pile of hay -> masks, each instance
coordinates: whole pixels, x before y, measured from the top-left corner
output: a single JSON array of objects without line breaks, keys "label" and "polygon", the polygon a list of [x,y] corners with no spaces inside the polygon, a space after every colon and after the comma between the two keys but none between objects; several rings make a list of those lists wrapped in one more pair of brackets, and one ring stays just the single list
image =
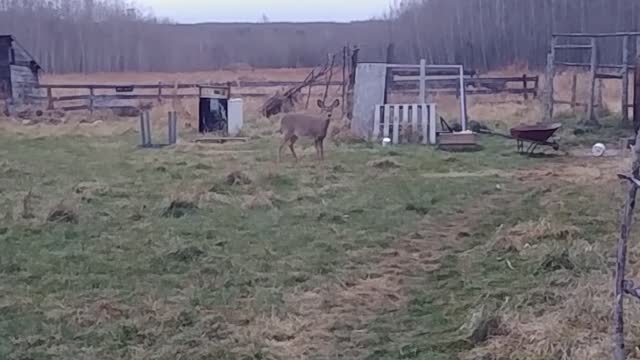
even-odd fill
[{"label": "pile of hay", "polygon": [[497,231],[494,245],[494,249],[501,250],[520,252],[528,247],[534,246],[545,241],[570,241],[574,239],[579,230],[577,227],[556,222],[548,218],[542,218],[535,221],[526,221],[509,228],[501,228]]},{"label": "pile of hay", "polygon": [[377,159],[369,161],[367,164],[367,166],[379,169],[394,169],[401,168],[402,166],[398,161],[392,158],[387,157],[385,158]]}]

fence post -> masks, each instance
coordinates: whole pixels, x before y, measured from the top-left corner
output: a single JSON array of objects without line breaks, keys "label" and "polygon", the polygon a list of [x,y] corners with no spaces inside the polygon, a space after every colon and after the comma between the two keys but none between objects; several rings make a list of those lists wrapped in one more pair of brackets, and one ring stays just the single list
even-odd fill
[{"label": "fence post", "polygon": [[598,122],[595,116],[595,111],[594,111],[596,99],[596,84],[597,60],[598,53],[597,52],[597,45],[596,38],[591,38],[591,47],[590,76],[590,95],[588,100],[587,111],[587,115],[585,120],[585,124],[592,125],[598,125]]},{"label": "fence post", "polygon": [[464,67],[460,65],[459,72],[460,80],[459,82],[460,86],[461,118],[461,122],[462,130],[465,131],[467,130],[467,121],[468,117],[467,110],[466,93],[466,89],[464,75]]},{"label": "fence post", "polygon": [[528,94],[528,82],[527,75],[525,74],[523,74],[523,80],[524,96],[524,100],[527,101],[529,97]]},{"label": "fence post", "polygon": [[418,103],[423,104],[427,102],[426,99],[426,59],[421,59],[420,62],[420,69],[419,90],[419,99]]},{"label": "fence post", "polygon": [[640,128],[640,50],[639,48],[635,63],[634,76],[634,94],[633,115],[634,132],[637,134]]},{"label": "fence post", "polygon": [[52,94],[52,88],[48,87],[50,88],[47,88],[47,109],[49,110],[53,110],[54,108],[54,102]]},{"label": "fence post", "polygon": [[554,106],[554,88],[555,66],[555,51],[557,40],[558,39],[554,36],[551,41],[551,46],[550,51],[547,56],[547,63],[545,75],[545,107],[544,122],[550,122],[553,120]]},{"label": "fence post", "polygon": [[140,120],[141,142],[141,146],[144,147],[150,147],[151,145],[151,130],[150,126],[149,113],[147,112],[142,112],[140,115]]},{"label": "fence post", "polygon": [[94,88],[90,86],[89,89],[89,105],[88,103],[89,110],[92,114],[94,110]]},{"label": "fence post", "polygon": [[158,84],[158,102],[161,103],[162,103],[162,85],[163,85],[161,81]]},{"label": "fence post", "polygon": [[623,39],[623,53],[622,86],[622,105],[621,103],[622,121],[621,126],[625,127],[629,125],[629,110],[628,112],[629,104],[629,53],[630,37],[626,35]]}]

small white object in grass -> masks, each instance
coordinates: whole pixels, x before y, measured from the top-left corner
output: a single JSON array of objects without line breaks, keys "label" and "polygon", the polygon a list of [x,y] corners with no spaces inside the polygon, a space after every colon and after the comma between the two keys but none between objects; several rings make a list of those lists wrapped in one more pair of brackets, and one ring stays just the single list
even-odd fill
[{"label": "small white object in grass", "polygon": [[592,149],[592,154],[596,157],[600,157],[604,155],[606,151],[606,147],[605,145],[601,143],[598,143],[594,145]]},{"label": "small white object in grass", "polygon": [[391,143],[391,139],[387,137],[383,139],[382,144],[383,146],[387,146]]}]

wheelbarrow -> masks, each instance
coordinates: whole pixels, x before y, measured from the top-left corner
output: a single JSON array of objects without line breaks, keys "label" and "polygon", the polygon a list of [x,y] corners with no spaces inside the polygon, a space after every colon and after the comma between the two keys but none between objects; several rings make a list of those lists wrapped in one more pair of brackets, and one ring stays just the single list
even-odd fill
[{"label": "wheelbarrow", "polygon": [[[531,156],[539,146],[547,146],[552,147],[555,151],[559,151],[559,145],[557,142],[548,140],[563,126],[559,123],[553,123],[549,124],[539,123],[540,124],[528,125],[520,125],[515,127],[510,130],[511,134],[511,137],[517,141],[517,148],[519,153]],[[525,152],[525,143],[529,143],[529,144]]]},{"label": "wheelbarrow", "polygon": [[[552,123],[550,124],[540,123],[532,125],[519,125],[511,129],[509,135],[493,131],[479,122],[471,121],[468,126],[473,132],[501,137],[516,140],[517,144],[517,149],[519,153],[531,156],[539,146],[550,146],[557,152],[560,147],[557,142],[548,140],[563,126],[559,123]],[[459,130],[452,127],[441,117],[440,120],[442,129],[442,133],[447,133]],[[525,142],[529,144],[525,152]]]}]

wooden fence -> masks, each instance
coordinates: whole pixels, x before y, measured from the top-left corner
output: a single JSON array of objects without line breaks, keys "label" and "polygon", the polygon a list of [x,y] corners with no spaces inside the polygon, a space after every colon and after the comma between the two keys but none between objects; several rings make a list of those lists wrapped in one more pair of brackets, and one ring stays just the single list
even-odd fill
[{"label": "wooden fence", "polygon": [[[464,81],[467,95],[489,95],[506,94],[521,95],[527,101],[530,97],[537,98],[539,85],[539,77],[525,74],[519,77],[477,77],[466,75]],[[459,78],[456,76],[442,75],[427,75],[427,92],[433,95],[459,95]],[[419,75],[394,75],[391,90],[409,93],[418,93],[419,89]]]},{"label": "wooden fence", "polygon": [[[98,109],[128,106],[134,101],[145,100],[161,102],[168,99],[199,98],[203,89],[210,88],[223,92],[225,96],[233,96],[247,98],[263,98],[273,95],[276,89],[299,85],[302,82],[292,81],[234,81],[236,82],[197,84],[97,84],[41,84],[42,96],[31,99],[44,103],[49,110],[57,109],[67,111],[87,110],[92,111]],[[476,77],[466,76],[464,80],[468,95],[514,94],[523,95],[526,100],[530,96],[537,97],[539,77],[524,75],[520,77]],[[459,78],[443,75],[428,75],[426,92],[430,94],[459,95]],[[413,74],[406,71],[393,75],[390,91],[412,94],[419,92],[418,77]],[[342,88],[345,84],[340,80],[330,81],[329,86]],[[515,88],[509,84],[521,85],[521,88]]]}]

